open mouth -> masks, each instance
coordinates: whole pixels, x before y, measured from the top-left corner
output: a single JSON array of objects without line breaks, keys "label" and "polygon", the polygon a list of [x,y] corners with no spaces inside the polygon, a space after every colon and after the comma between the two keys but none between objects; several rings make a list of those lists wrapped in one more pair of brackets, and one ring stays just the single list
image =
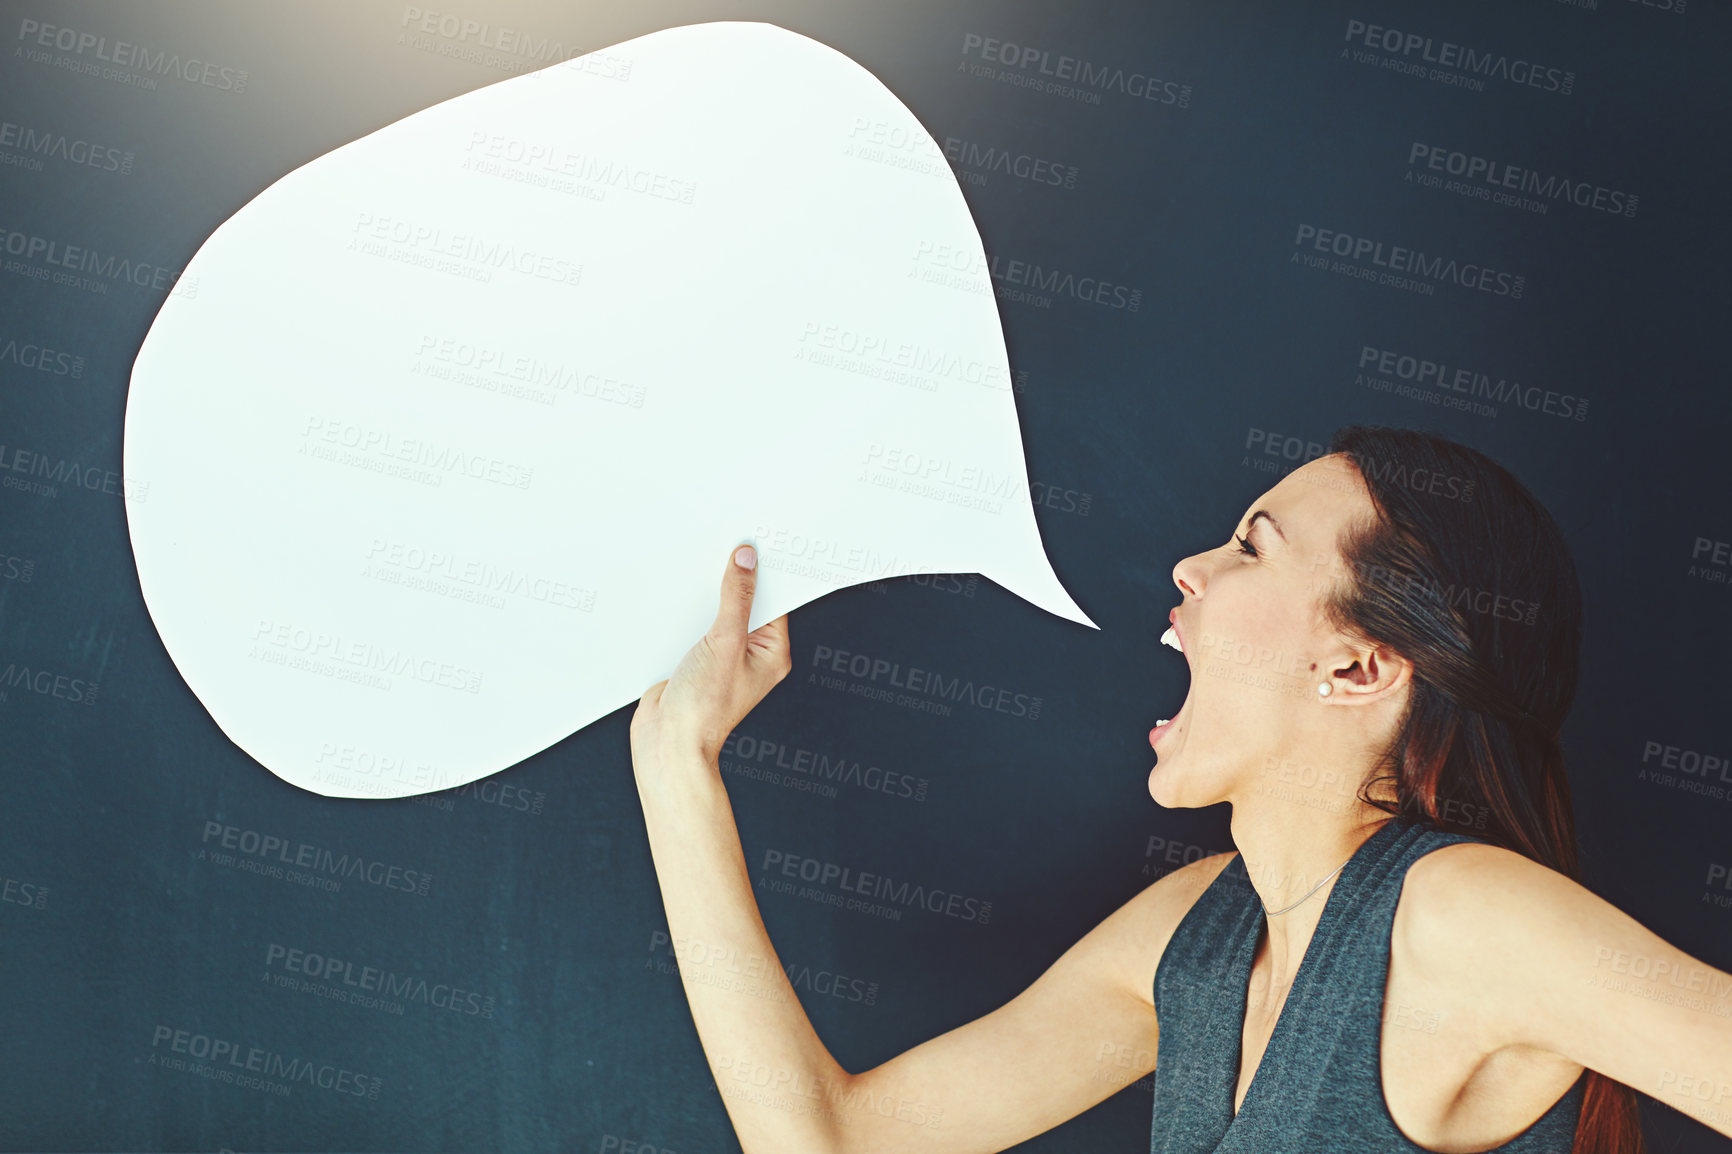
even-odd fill
[{"label": "open mouth", "polygon": [[[1170,626],[1161,636],[1160,643],[1185,654],[1182,637],[1178,629],[1176,617],[1177,610],[1175,608],[1169,615]],[[1180,710],[1171,718],[1158,720],[1149,735],[1150,744],[1154,746],[1164,734],[1171,729],[1184,709],[1182,704]]]}]

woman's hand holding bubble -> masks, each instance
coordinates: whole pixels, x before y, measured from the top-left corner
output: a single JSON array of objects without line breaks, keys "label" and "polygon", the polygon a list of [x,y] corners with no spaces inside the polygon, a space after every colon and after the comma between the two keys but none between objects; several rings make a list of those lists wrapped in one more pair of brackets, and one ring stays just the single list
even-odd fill
[{"label": "woman's hand holding bubble", "polygon": [[650,687],[641,697],[630,727],[633,764],[640,779],[681,757],[697,753],[713,766],[729,733],[789,672],[792,661],[786,614],[747,633],[756,582],[756,552],[751,545],[741,545],[731,555],[722,584],[718,614],[709,629],[683,657],[671,677]]}]

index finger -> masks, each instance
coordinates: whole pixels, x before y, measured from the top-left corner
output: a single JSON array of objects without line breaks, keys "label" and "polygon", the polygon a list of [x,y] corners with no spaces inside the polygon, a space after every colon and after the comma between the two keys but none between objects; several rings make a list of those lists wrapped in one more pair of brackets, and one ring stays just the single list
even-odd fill
[{"label": "index finger", "polygon": [[785,648],[789,643],[788,624],[788,615],[784,614],[765,623],[748,635],[748,642],[779,644]]}]

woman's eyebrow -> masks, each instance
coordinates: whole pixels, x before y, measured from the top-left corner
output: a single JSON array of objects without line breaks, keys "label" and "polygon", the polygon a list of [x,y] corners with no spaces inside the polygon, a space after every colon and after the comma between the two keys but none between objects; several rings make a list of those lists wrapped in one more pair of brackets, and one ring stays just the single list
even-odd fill
[{"label": "woman's eyebrow", "polygon": [[1267,510],[1259,509],[1253,511],[1247,524],[1247,537],[1259,518],[1266,519],[1285,542],[1286,538],[1278,522]]}]

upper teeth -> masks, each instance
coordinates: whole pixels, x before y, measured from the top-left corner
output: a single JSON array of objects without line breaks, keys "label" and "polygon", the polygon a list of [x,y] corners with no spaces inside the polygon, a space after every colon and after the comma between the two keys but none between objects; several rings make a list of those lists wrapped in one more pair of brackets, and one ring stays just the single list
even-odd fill
[{"label": "upper teeth", "polygon": [[1182,653],[1183,649],[1178,639],[1175,628],[1170,625],[1160,638],[1160,643],[1166,645],[1178,650]]}]

